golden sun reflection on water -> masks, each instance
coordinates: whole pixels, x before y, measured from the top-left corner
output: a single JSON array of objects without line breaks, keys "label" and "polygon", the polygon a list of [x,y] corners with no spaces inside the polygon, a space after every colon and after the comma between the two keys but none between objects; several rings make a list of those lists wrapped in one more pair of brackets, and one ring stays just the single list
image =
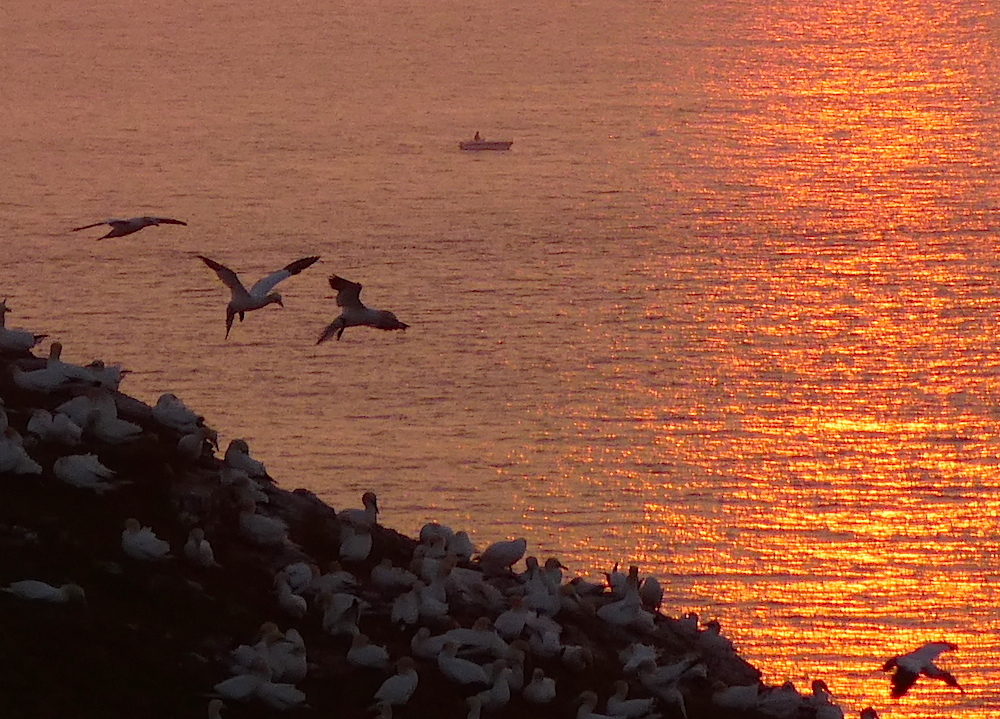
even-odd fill
[{"label": "golden sun reflection on water", "polygon": [[[702,187],[690,212],[695,232],[716,255],[717,286],[688,288],[676,264],[663,265],[663,281],[684,289],[685,306],[656,303],[646,312],[672,320],[659,353],[687,368],[692,386],[621,381],[620,390],[648,403],[635,420],[650,423],[651,445],[619,453],[619,463],[667,467],[687,478],[686,491],[645,506],[650,525],[669,528],[669,541],[639,533],[636,561],[657,563],[682,587],[673,600],[704,614],[722,613],[724,626],[772,682],[826,679],[850,716],[870,704],[884,717],[996,717],[1000,708],[993,688],[1000,677],[998,433],[1000,366],[996,342],[997,277],[990,192],[997,151],[990,80],[997,11],[974,2],[759,2],[747,15],[748,31],[728,40],[747,51],[721,55],[704,113],[706,160],[718,171],[715,183]],[[890,701],[883,660],[937,638],[955,642],[961,648],[938,661],[961,677],[966,695],[925,679],[901,701]],[[664,176],[665,192],[684,183]]]}]

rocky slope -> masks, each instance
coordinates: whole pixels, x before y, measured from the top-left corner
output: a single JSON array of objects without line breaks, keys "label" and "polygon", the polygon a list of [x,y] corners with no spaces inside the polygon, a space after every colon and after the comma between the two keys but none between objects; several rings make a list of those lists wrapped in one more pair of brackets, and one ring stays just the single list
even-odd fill
[{"label": "rocky slope", "polygon": [[[0,593],[0,717],[33,719],[79,717],[205,717],[214,686],[232,676],[232,651],[241,644],[254,645],[264,621],[299,630],[307,649],[308,674],[294,685],[305,694],[307,705],[290,711],[298,716],[372,717],[373,695],[393,670],[358,668],[345,660],[352,638],[324,631],[322,599],[303,589],[308,611],[296,618],[279,606],[274,578],[286,565],[303,562],[325,568],[340,557],[342,519],[307,490],[286,491],[266,476],[246,482],[218,456],[205,426],[166,423],[152,408],[115,390],[114,376],[82,373],[21,350],[0,352],[0,392],[8,425],[0,444],[0,588],[25,579],[82,586],[87,600],[55,603],[28,600],[8,592]],[[675,685],[686,707],[661,699],[657,711],[668,717],[711,718],[765,716],[758,709],[722,709],[711,701],[721,687],[758,684],[760,673],[741,659],[716,629],[656,613],[650,628],[612,626],[594,612],[614,600],[609,592],[585,599],[564,588],[556,620],[562,627],[559,644],[581,647],[586,664],[582,669],[528,647],[529,629],[519,643],[527,682],[536,666],[557,681],[557,695],[550,704],[537,707],[515,693],[505,708],[482,712],[487,717],[576,717],[581,691],[597,691],[600,713],[616,679],[628,680],[632,696],[651,696],[638,673],[623,674],[620,652],[636,642],[655,647],[659,666],[685,661],[692,667]],[[358,580],[357,594],[364,602],[356,624],[374,643],[386,645],[392,660],[412,654],[410,642],[418,627],[395,624],[389,617],[395,594],[375,588],[368,575],[386,557],[397,567],[411,567],[418,541],[377,524],[371,529],[372,549],[365,559],[342,563]],[[395,717],[466,717],[467,698],[483,687],[460,687],[444,677],[434,660],[416,659],[418,685],[409,702],[393,709]],[[39,408],[52,412],[78,396],[77,405],[103,407],[84,411],[81,444],[37,436],[27,428]],[[113,489],[100,491],[70,484],[55,473],[59,457],[92,453],[113,472]],[[499,612],[477,593],[448,590],[448,619],[422,620],[436,634]],[[123,552],[122,534],[127,518],[136,518],[170,545],[172,557],[157,561],[134,560]],[[287,526],[289,541],[266,546],[242,525],[240,507],[250,496],[257,515],[281,519]],[[183,548],[193,527],[203,528],[220,567],[203,567],[185,558]],[[279,710],[252,696],[248,701],[225,700],[224,717],[274,716]],[[523,580],[509,574],[490,581],[507,598],[525,593]],[[52,387],[31,386],[24,373],[47,367]],[[797,701],[784,716],[812,717],[816,712],[807,701]],[[36,467],[11,460],[21,445]],[[476,558],[458,561],[458,569],[478,570]],[[139,426],[134,431],[107,418],[109,410],[117,420]],[[762,695],[779,699],[777,692],[759,686]],[[472,657],[485,664],[493,657]]]}]

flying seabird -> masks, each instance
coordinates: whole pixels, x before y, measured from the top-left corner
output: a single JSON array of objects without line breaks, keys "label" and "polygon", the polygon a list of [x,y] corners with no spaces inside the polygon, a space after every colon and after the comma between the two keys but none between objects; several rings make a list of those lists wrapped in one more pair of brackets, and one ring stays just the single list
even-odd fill
[{"label": "flying seabird", "polygon": [[259,309],[273,303],[283,306],[281,294],[270,291],[282,281],[303,271],[318,260],[319,256],[306,257],[291,263],[259,280],[249,291],[245,288],[236,273],[227,267],[205,256],[197,255],[202,261],[216,273],[219,278],[231,291],[232,297],[227,307],[226,328],[227,339],[234,319],[238,313],[241,323],[247,311]]},{"label": "flying seabird", "polygon": [[99,238],[99,240],[125,236],[137,232],[146,227],[164,224],[187,225],[184,221],[169,218],[145,216],[123,219],[111,219],[79,227],[73,228],[73,232],[108,224],[112,228],[107,234]]},{"label": "flying seabird", "polygon": [[882,671],[896,670],[891,679],[891,697],[896,698],[903,696],[914,684],[922,673],[925,677],[943,680],[947,685],[956,687],[964,694],[964,690],[952,674],[936,666],[933,662],[940,654],[946,651],[957,649],[956,645],[949,642],[930,642],[907,654],[893,657],[886,661],[882,667]]},{"label": "flying seabird", "polygon": [[343,308],[341,313],[323,332],[317,342],[319,344],[334,336],[339,340],[347,327],[358,326],[367,326],[384,330],[405,330],[410,326],[399,321],[393,313],[387,310],[377,310],[366,307],[359,299],[362,285],[334,275],[329,278],[329,282],[332,288],[337,291],[336,304]]}]

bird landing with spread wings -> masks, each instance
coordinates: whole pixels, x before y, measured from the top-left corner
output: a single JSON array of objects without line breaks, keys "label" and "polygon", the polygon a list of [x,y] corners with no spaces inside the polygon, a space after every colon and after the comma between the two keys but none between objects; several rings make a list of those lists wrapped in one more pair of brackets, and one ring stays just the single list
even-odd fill
[{"label": "bird landing with spread wings", "polygon": [[936,666],[933,662],[943,652],[957,649],[957,645],[947,642],[930,642],[907,654],[893,657],[886,661],[881,670],[887,672],[895,668],[895,672],[891,678],[891,697],[896,698],[903,696],[915,683],[920,675],[944,681],[948,686],[956,687],[964,694],[964,690],[952,674]]},{"label": "bird landing with spread wings", "polygon": [[338,341],[347,327],[358,326],[368,326],[383,330],[405,330],[410,326],[400,321],[389,310],[377,310],[366,307],[359,299],[362,285],[334,275],[329,278],[330,285],[337,293],[336,302],[342,309],[341,313],[323,332],[317,342],[318,345],[335,335]]},{"label": "bird landing with spread wings", "polygon": [[108,224],[112,228],[107,234],[99,238],[99,240],[125,236],[137,232],[146,227],[163,224],[188,225],[183,221],[169,218],[146,216],[123,219],[110,219],[84,226],[73,228],[73,232]]},{"label": "bird landing with spread wings", "polygon": [[248,292],[235,272],[227,267],[205,256],[197,255],[208,267],[212,269],[223,283],[230,289],[232,297],[227,307],[226,326],[226,339],[229,334],[236,314],[243,321],[246,312],[263,308],[272,303],[284,306],[281,294],[272,291],[280,282],[303,271],[318,260],[319,256],[306,257],[286,265],[285,267],[262,278]]}]

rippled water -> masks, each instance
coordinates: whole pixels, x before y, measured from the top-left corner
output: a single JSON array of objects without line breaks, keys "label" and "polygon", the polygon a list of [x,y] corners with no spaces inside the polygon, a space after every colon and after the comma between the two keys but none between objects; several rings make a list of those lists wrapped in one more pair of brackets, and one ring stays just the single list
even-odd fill
[{"label": "rippled water", "polygon": [[[285,487],[308,486],[336,506],[357,505],[363,489],[378,490],[385,523],[410,532],[431,518],[471,529],[479,543],[524,534],[539,553],[557,552],[578,571],[597,572],[620,559],[668,577],[668,608],[717,618],[771,682],[824,677],[852,713],[871,703],[886,717],[986,719],[998,713],[1000,631],[997,310],[997,10],[974,0],[659,2],[269,2],[15,2],[0,7],[4,161],[0,199],[5,225],[1,291],[15,310],[8,323],[57,336],[72,360],[117,360],[134,370],[122,388],[148,400],[173,390],[230,437],[244,436]],[[224,341],[225,289],[192,254],[204,253],[254,278],[307,254],[322,254],[322,262],[281,286],[286,306],[253,313]],[[880,661],[932,638],[954,640],[961,648],[941,660],[969,689],[964,696],[929,682],[891,703]],[[336,313],[325,277],[334,272],[365,284],[364,299],[413,325],[405,334],[350,329],[341,341],[315,346],[315,338]],[[101,231],[67,232],[99,218],[147,213],[189,221],[97,243]],[[456,143],[474,132],[515,141],[509,154],[465,155]]]}]

